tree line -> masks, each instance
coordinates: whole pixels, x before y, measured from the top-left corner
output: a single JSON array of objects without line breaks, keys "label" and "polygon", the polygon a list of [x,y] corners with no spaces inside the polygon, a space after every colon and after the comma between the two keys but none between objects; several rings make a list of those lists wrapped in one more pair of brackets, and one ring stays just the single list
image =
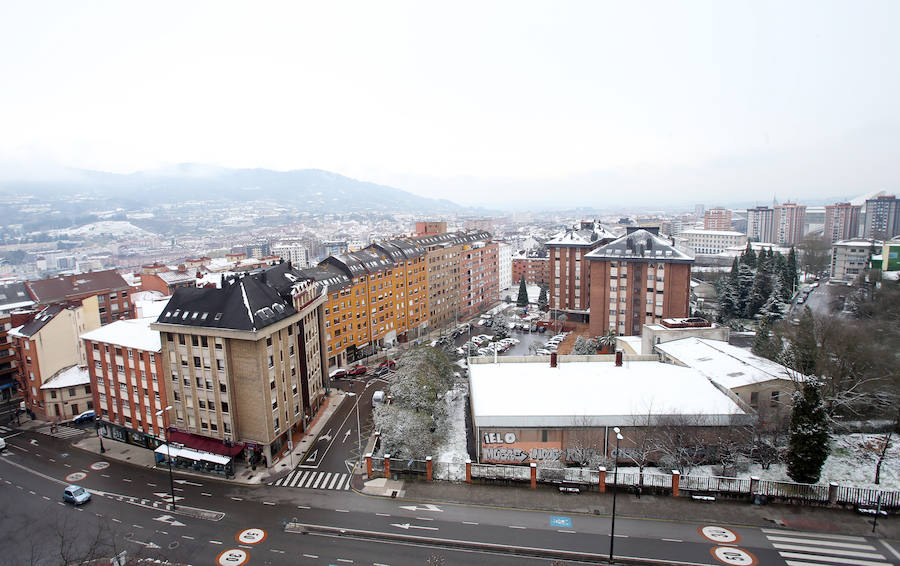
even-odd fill
[{"label": "tree line", "polygon": [[746,249],[734,259],[730,273],[717,281],[721,321],[726,321],[739,318],[752,319],[759,316],[770,321],[781,319],[788,308],[799,283],[796,251],[792,247],[787,256],[768,248],[762,250],[757,254],[748,242]]}]

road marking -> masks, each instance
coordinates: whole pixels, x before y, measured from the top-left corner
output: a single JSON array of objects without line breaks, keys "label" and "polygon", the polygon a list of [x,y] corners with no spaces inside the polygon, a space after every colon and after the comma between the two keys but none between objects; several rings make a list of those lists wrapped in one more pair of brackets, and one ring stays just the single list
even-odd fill
[{"label": "road marking", "polygon": [[37,494],[33,491],[29,490],[29,492],[31,495],[35,495]]},{"label": "road marking", "polygon": [[570,528],[572,527],[572,522],[571,518],[563,516],[550,516],[550,526]]},{"label": "road marking", "polygon": [[182,538],[189,540],[195,540],[195,537],[187,535],[181,535],[181,539]]},{"label": "road marking", "polygon": [[112,518],[113,523],[114,522],[121,523],[122,521],[116,518]]},{"label": "road marking", "polygon": [[422,506],[400,506],[400,508],[412,511],[417,511],[421,510],[437,512],[442,512],[444,511],[435,505],[431,504],[427,504]]},{"label": "road marking", "polygon": [[376,513],[377,516],[389,517],[392,515],[385,513]]},{"label": "road marking", "polygon": [[761,529],[761,532],[769,534],[799,536],[806,536],[818,538],[823,538],[861,542],[866,542],[865,538],[857,536],[830,534],[796,531],[791,531],[772,529]]},{"label": "road marking", "polygon": [[629,538],[629,536],[628,535],[618,534],[613,535],[618,538]]},{"label": "road marking", "polygon": [[772,544],[776,549],[785,550],[789,550],[813,553],[825,552],[836,555],[859,558],[884,559],[884,556],[880,554],[836,549],[823,549],[816,547],[786,544]]},{"label": "road marking", "polygon": [[349,511],[350,510],[337,509],[334,511],[344,513],[348,513]]},{"label": "road marking", "polygon": [[576,532],[577,531],[570,530],[558,529],[557,532],[571,534],[575,534]]},{"label": "road marking", "polygon": [[122,478],[121,477],[122,481],[131,483],[133,480],[129,478]]},{"label": "road marking", "polygon": [[231,497],[232,500],[237,501],[241,501],[244,499],[236,497]]},{"label": "road marking", "polygon": [[278,553],[285,554],[285,551],[277,549],[270,549],[271,553],[272,552]]},{"label": "road marking", "polygon": [[190,485],[198,487],[202,487],[204,485],[200,483],[197,483],[182,479],[175,479],[174,482],[175,483],[182,485]]},{"label": "road marking", "polygon": [[178,521],[171,515],[162,515],[153,519],[155,521],[169,524],[172,526],[185,526],[185,523]]},{"label": "road marking", "polygon": [[508,527],[514,529],[526,529],[527,527],[515,525],[512,525]]},{"label": "road marking", "polygon": [[661,540],[669,542],[677,542],[679,543],[684,541],[680,539],[678,539],[662,538]]},{"label": "road marking", "polygon": [[144,528],[143,526],[136,524],[132,524],[132,527],[139,528]]},{"label": "road marking", "polygon": [[353,560],[348,559],[338,558],[337,560],[338,562],[349,563],[353,563]]},{"label": "road marking", "polygon": [[263,505],[275,506],[276,504],[277,503],[265,501],[261,503],[265,504]]},{"label": "road marking", "polygon": [[397,527],[406,530],[410,529],[410,528],[426,530],[439,530],[438,528],[425,526],[412,525],[409,523],[405,523],[403,524],[391,524],[391,526]]},{"label": "road marking", "polygon": [[157,486],[157,484],[148,482],[146,485],[148,486],[155,487]]},{"label": "road marking", "polygon": [[318,555],[306,554],[302,554],[303,557],[314,559],[318,559]]},{"label": "road marking", "polygon": [[46,496],[42,496],[42,498],[49,501],[50,499],[50,498]]},{"label": "road marking", "polygon": [[201,496],[211,497],[212,495],[211,493],[201,492]]},{"label": "road marking", "polygon": [[297,508],[300,509],[306,509],[308,510],[312,508],[308,506],[298,505]]},{"label": "road marking", "polygon": [[373,566],[389,566],[389,565],[381,563],[376,563],[378,562],[374,563],[373,562]]},{"label": "road marking", "polygon": [[222,545],[223,543],[220,541],[214,540],[210,540],[209,543],[218,545]]},{"label": "road marking", "polygon": [[465,521],[461,522],[464,524],[470,525],[474,525],[476,526],[480,524],[476,522]]},{"label": "road marking", "polygon": [[739,542],[740,538],[735,532],[723,527],[708,525],[699,529],[700,534],[706,539],[718,544],[725,544]]},{"label": "road marking", "polygon": [[334,489],[338,479],[342,479],[343,475],[344,474],[335,474],[335,475],[330,484],[329,484],[327,489]]},{"label": "road marking", "polygon": [[101,474],[102,477],[108,478],[112,477],[108,474]]},{"label": "road marking", "polygon": [[182,488],[173,488],[174,492],[175,491],[183,492],[185,490]]},{"label": "road marking", "polygon": [[433,518],[423,517],[416,517],[417,520],[431,521],[435,520]]},{"label": "road marking", "polygon": [[882,545],[886,547],[896,558],[900,559],[900,553],[899,553],[891,546],[885,541],[881,540]]},{"label": "road marking", "polygon": [[818,540],[806,538],[797,538],[782,536],[769,536],[768,539],[772,541],[792,543],[813,544],[821,546],[840,547],[849,549],[866,550],[876,550],[873,546],[866,544],[853,544],[844,542],[836,541]]},{"label": "road marking", "polygon": [[263,529],[257,528],[249,528],[243,530],[237,535],[236,540],[241,543],[250,544],[256,544],[263,541],[267,537],[267,533]]}]

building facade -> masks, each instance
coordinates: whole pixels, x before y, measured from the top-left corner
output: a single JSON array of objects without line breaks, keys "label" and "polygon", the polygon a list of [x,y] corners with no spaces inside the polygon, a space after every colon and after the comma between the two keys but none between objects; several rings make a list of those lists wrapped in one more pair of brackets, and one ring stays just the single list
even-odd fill
[{"label": "building facade", "polygon": [[724,231],[732,231],[732,211],[721,207],[717,207],[706,210],[704,214],[703,230]]},{"label": "building facade", "polygon": [[882,243],[877,241],[857,240],[847,240],[834,243],[832,247],[830,274],[831,281],[838,282],[851,283],[858,277],[863,274],[868,266],[871,254],[876,253],[882,249]]},{"label": "building facade", "polygon": [[589,252],[614,240],[614,236],[597,222],[583,221],[574,227],[556,235],[546,243],[550,262],[549,268],[551,280],[549,291],[549,307],[557,313],[564,313],[573,320],[584,321],[590,311],[590,270],[585,257]]},{"label": "building facade", "polygon": [[770,207],[759,206],[755,208],[747,210],[747,236],[750,241],[756,242],[775,243],[774,226],[774,209]]},{"label": "building facade", "polygon": [[31,307],[34,303],[30,296],[24,283],[11,283],[0,287],[0,402],[9,401],[18,395],[18,374],[15,338],[9,334],[13,327],[13,312]]},{"label": "building facade", "polygon": [[665,318],[684,318],[690,315],[690,274],[694,257],[672,245],[668,240],[659,236],[654,229],[632,229],[624,236],[596,249],[585,256],[589,263],[591,275],[590,300],[591,306],[590,333],[593,337],[603,335],[612,330],[621,335],[640,335],[643,324],[653,324]]},{"label": "building facade", "polygon": [[490,242],[481,241],[463,246],[460,262],[460,289],[459,320],[474,316],[488,309],[498,301],[499,295],[498,244]]},{"label": "building facade", "polygon": [[743,233],[732,231],[706,230],[691,229],[682,231],[679,236],[684,246],[690,250],[695,254],[712,255],[721,254],[731,248],[747,245],[747,236]]},{"label": "building facade", "polygon": [[794,203],[786,203],[774,206],[773,225],[773,234],[776,244],[791,246],[797,245],[802,241],[804,234],[804,229],[806,222],[806,206]]},{"label": "building facade", "polygon": [[893,195],[888,195],[866,200],[866,211],[864,237],[868,239],[876,238],[884,240],[892,238],[900,233],[900,201]]},{"label": "building facade", "polygon": [[848,203],[839,203],[825,207],[825,215],[823,235],[827,242],[833,243],[838,241],[856,238],[858,234],[861,206]]},{"label": "building facade", "polygon": [[549,286],[551,279],[550,257],[515,257],[512,261],[511,268],[513,283],[515,286],[524,278],[526,284],[532,284],[544,286]]},{"label": "building facade", "polygon": [[85,366],[74,365],[57,372],[44,381],[39,389],[42,400],[43,414],[57,422],[72,420],[83,412],[94,409],[92,390],[89,374]]},{"label": "building facade", "polygon": [[326,297],[315,284],[287,262],[264,269],[224,279],[222,288],[178,289],[152,328],[160,332],[164,379],[173,410],[167,424],[183,437],[188,435],[227,446],[242,445],[251,463],[273,464],[293,440],[303,432],[317,412],[325,395],[324,308]]},{"label": "building facade", "polygon": [[309,249],[304,245],[298,242],[280,242],[272,247],[272,253],[287,261],[291,261],[292,265],[298,268],[305,268],[310,266]]},{"label": "building facade", "polygon": [[75,301],[92,296],[97,296],[100,320],[101,325],[115,320],[132,317],[131,306],[128,295],[131,289],[122,276],[114,270],[107,270],[71,275],[66,275],[27,282],[26,285],[34,301],[39,305],[47,305],[69,301]]},{"label": "building facade", "polygon": [[498,284],[500,291],[510,289],[513,284],[512,273],[512,246],[504,242],[498,242]]}]

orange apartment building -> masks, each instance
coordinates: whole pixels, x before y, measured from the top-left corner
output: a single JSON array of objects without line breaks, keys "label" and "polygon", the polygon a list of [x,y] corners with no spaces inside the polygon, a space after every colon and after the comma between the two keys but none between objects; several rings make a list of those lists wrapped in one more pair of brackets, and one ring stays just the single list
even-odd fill
[{"label": "orange apartment building", "polygon": [[515,289],[523,277],[527,284],[550,285],[550,258],[546,257],[514,257],[512,260],[512,280],[513,286]]},{"label": "orange apartment building", "polygon": [[635,229],[631,227],[624,236],[596,249],[585,256],[590,265],[590,334],[596,337],[614,329],[619,335],[641,335],[642,325],[656,323],[665,318],[682,318],[690,316],[690,276],[693,257],[672,245],[670,241],[658,235],[658,228]]},{"label": "orange apartment building", "polygon": [[490,308],[497,300],[499,292],[499,271],[498,267],[499,247],[498,243],[480,242],[463,245],[460,266],[461,292],[459,308],[459,317],[466,318],[473,316]]},{"label": "orange apartment building", "polygon": [[157,416],[157,412],[169,406],[165,385],[158,381],[164,375],[161,354],[160,333],[150,329],[150,324],[156,319],[149,318],[117,321],[81,335],[86,352],[94,406],[100,433],[106,437],[147,448],[154,449],[160,444],[158,438],[165,438],[164,415]]},{"label": "orange apartment building", "polygon": [[556,235],[545,244],[549,253],[549,269],[548,278],[553,277],[549,289],[549,307],[558,314],[566,314],[571,321],[585,322],[590,311],[590,270],[585,257],[589,252],[614,240],[614,236],[597,222],[583,221],[577,225]]}]

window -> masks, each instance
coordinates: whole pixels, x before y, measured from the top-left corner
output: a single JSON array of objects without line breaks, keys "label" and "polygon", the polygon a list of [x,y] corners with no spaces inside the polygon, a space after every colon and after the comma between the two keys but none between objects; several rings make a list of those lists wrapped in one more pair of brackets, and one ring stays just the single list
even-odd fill
[{"label": "window", "polygon": [[751,392],[750,397],[750,403],[751,407],[757,407],[758,405],[758,399],[759,393],[757,392]]},{"label": "window", "polygon": [[69,396],[72,397],[76,395],[76,391],[75,388],[69,388],[68,391]]},{"label": "window", "polygon": [[50,395],[51,399],[55,399],[57,398],[57,394],[56,391],[52,390],[51,389]]},{"label": "window", "polygon": [[228,403],[223,401],[222,403],[221,401],[221,410],[223,413],[227,413],[229,412],[229,408]]},{"label": "window", "polygon": [[771,403],[770,401],[771,406],[776,406],[779,404],[780,392],[776,390],[771,392]]},{"label": "window", "polygon": [[86,394],[90,395],[92,392],[91,387],[90,385],[86,385],[84,388],[85,394]]}]

